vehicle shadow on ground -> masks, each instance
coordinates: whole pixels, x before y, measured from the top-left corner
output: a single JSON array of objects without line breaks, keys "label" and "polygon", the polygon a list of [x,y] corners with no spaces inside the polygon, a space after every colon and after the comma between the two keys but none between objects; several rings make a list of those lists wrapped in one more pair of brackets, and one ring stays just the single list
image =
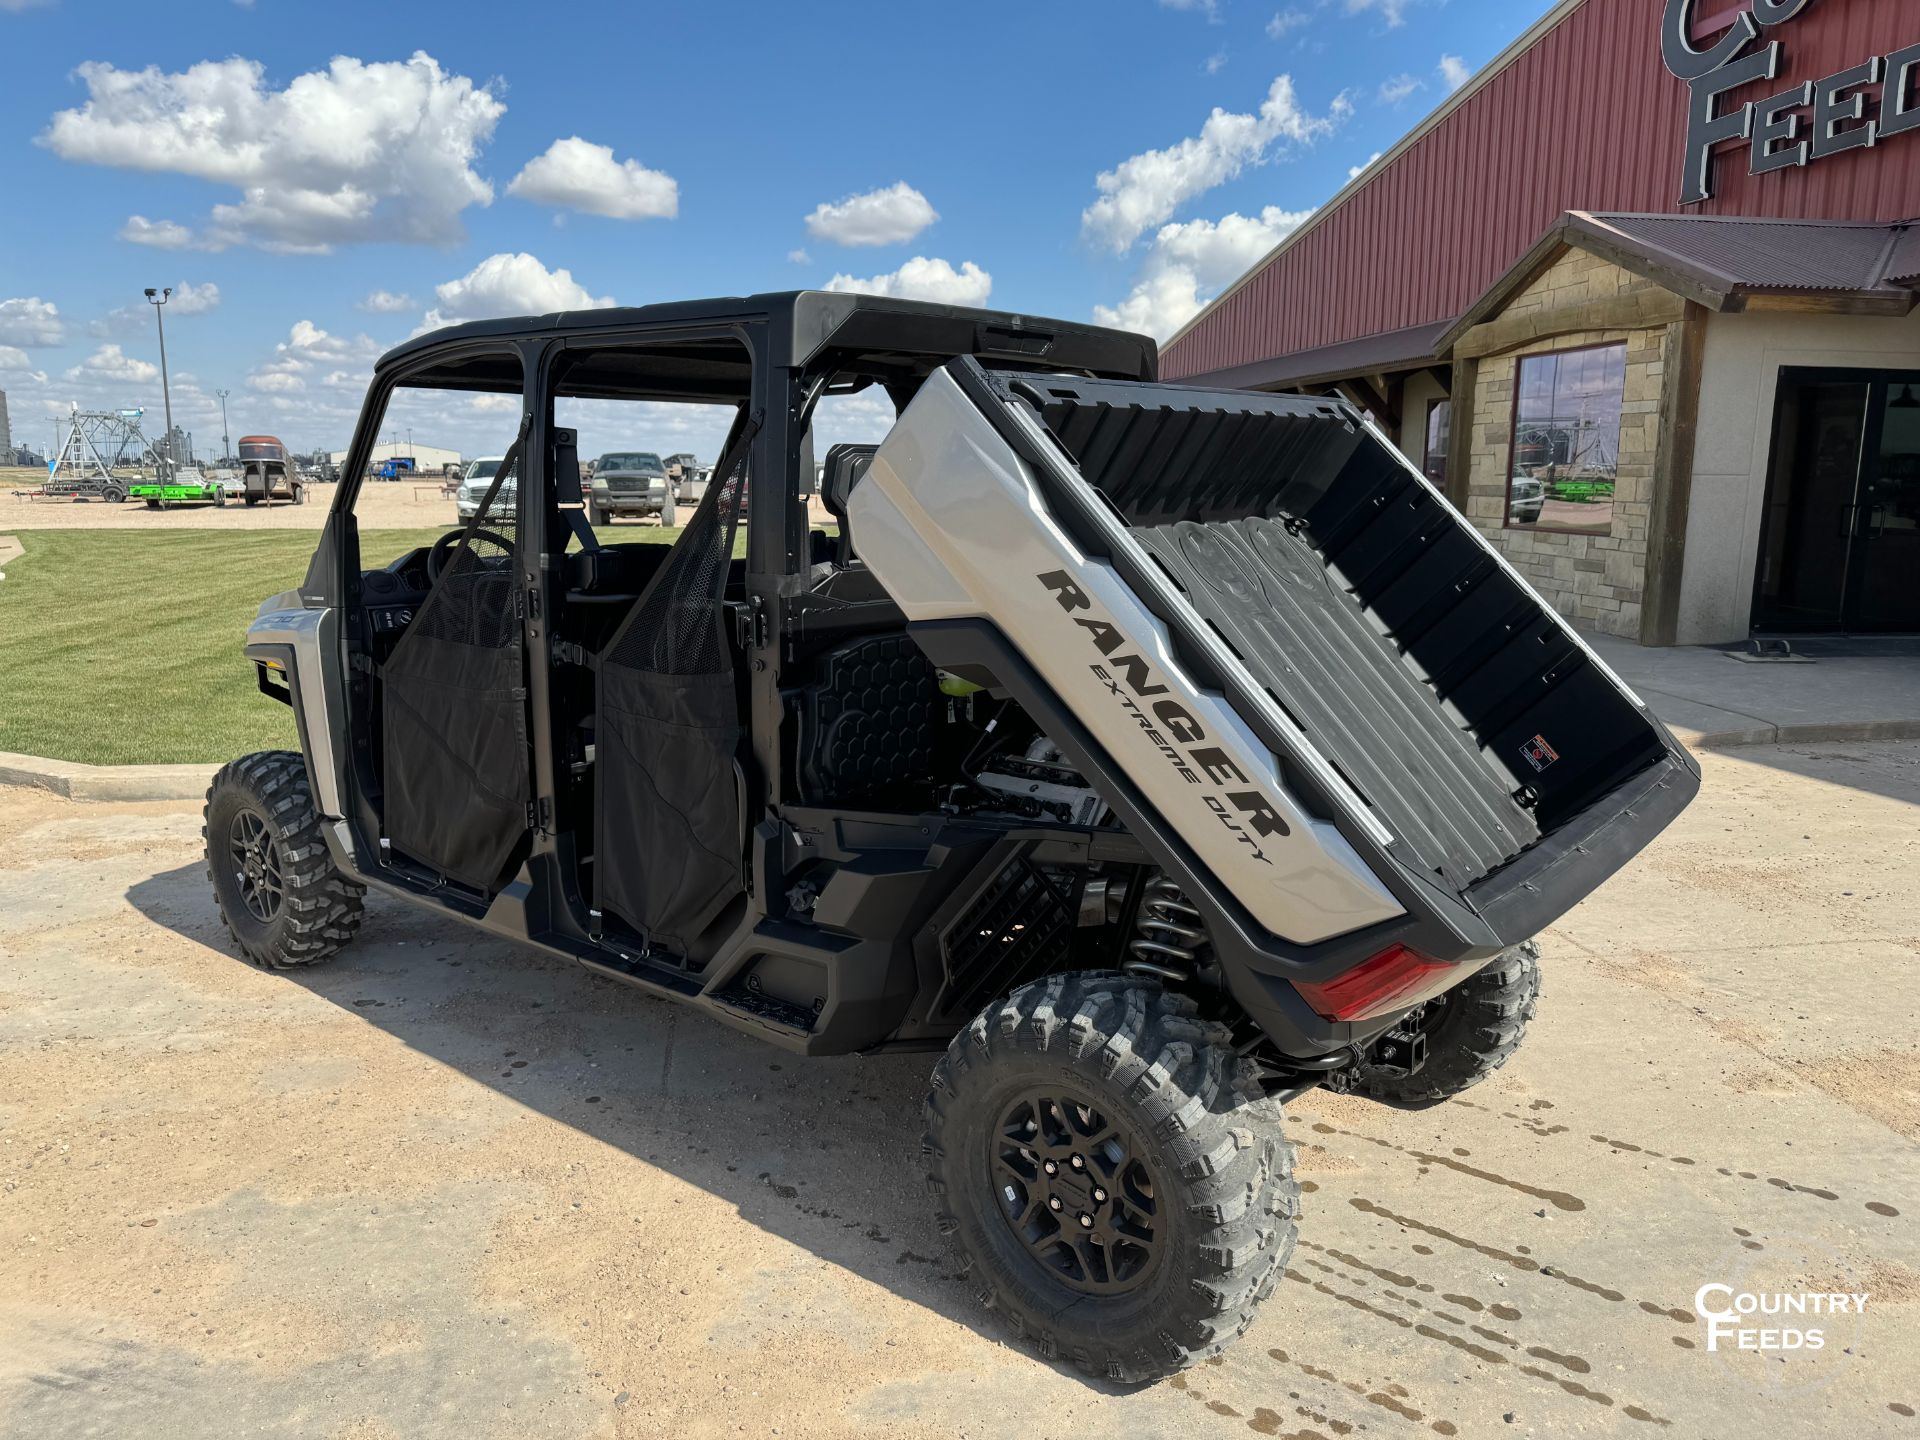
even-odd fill
[{"label": "vehicle shadow on ground", "polygon": [[[921,1108],[934,1053],[803,1060],[686,1008],[399,902],[370,894],[365,925],[354,944],[326,965],[276,974],[509,1099],[717,1196],[753,1225],[1000,1344],[1008,1337],[957,1275],[933,1222],[920,1155]],[[219,920],[202,866],[196,862],[137,882],[126,897],[148,919],[243,964]],[[1138,1389],[1097,1380],[1058,1363],[1055,1371],[1105,1395]]]}]

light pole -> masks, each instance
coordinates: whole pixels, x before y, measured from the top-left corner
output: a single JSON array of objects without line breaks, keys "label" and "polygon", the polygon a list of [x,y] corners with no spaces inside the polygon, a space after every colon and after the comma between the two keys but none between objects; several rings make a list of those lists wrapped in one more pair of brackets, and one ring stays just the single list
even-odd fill
[{"label": "light pole", "polygon": [[231,445],[228,429],[226,406],[226,402],[231,393],[229,389],[218,389],[216,393],[221,403],[223,432],[223,448],[222,465],[226,465],[231,459]]},{"label": "light pole", "polygon": [[175,470],[175,450],[170,403],[170,392],[164,343],[163,308],[170,298],[171,287],[157,291],[153,288],[146,288],[144,293],[150,304],[154,305],[158,327],[163,385],[163,403],[166,426],[167,477],[171,479]]}]

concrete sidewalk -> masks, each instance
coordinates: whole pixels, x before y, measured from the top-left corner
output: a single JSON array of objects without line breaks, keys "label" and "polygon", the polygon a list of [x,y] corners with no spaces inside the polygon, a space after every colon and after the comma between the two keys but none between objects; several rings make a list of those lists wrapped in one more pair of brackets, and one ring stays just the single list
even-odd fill
[{"label": "concrete sidewalk", "polygon": [[1585,632],[1585,638],[1615,672],[1690,746],[1711,748],[1778,743],[1878,740],[1920,737],[1920,663],[1901,642],[1888,642],[1883,653],[1822,654],[1833,647],[1809,641],[1812,663],[1744,663],[1722,650],[1704,647],[1647,648],[1613,637]]}]

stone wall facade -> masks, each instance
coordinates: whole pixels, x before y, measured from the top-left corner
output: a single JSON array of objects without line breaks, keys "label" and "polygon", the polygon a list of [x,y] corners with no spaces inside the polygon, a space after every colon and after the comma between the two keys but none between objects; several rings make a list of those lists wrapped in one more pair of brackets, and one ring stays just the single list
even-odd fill
[{"label": "stone wall facade", "polygon": [[[1518,571],[1570,620],[1627,638],[1640,638],[1650,518],[1660,434],[1660,403],[1672,339],[1668,326],[1639,329],[1588,331],[1555,335],[1478,359],[1475,379],[1471,466],[1466,491],[1465,513],[1499,547]],[[1520,357],[1618,342],[1626,345],[1625,393],[1611,529],[1608,535],[1580,535],[1506,527],[1516,380]],[[1568,309],[1661,288],[1597,257],[1571,249],[1502,309],[1496,320]]]}]

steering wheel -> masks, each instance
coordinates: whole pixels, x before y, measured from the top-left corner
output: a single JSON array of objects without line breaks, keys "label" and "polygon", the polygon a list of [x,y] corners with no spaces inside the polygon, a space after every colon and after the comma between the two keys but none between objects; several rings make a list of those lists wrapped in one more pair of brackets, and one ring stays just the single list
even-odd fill
[{"label": "steering wheel", "polygon": [[[450,558],[453,549],[467,533],[463,527],[446,532],[433,543],[426,556],[426,570],[430,585],[437,585]],[[483,539],[489,541],[510,556],[514,553],[514,543],[497,532],[483,528],[473,531],[473,538],[476,542]]]}]

